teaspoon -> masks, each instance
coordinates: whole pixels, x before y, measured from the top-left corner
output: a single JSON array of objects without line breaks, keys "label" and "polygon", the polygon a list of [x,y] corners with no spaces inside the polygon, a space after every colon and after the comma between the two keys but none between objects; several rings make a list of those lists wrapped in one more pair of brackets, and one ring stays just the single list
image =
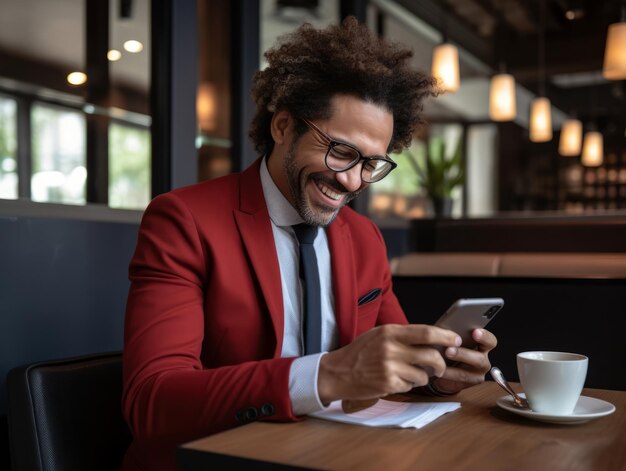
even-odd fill
[{"label": "teaspoon", "polygon": [[511,387],[508,383],[500,369],[496,367],[491,367],[490,373],[495,382],[508,392],[513,398],[513,404],[517,407],[521,409],[530,409],[529,405],[526,399],[519,396]]}]

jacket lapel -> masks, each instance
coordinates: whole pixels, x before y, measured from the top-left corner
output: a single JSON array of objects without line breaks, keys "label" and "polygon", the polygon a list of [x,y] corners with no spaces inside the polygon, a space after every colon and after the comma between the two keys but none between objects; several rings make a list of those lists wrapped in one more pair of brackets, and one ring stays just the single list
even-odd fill
[{"label": "jacket lapel", "polygon": [[354,340],[356,333],[357,294],[355,269],[351,235],[348,227],[343,220],[340,213],[336,219],[328,226],[327,233],[329,244],[333,282],[333,291],[335,299],[335,314],[339,332],[339,341],[341,346],[345,345]]},{"label": "jacket lapel", "polygon": [[234,211],[235,219],[246,251],[263,293],[272,320],[276,341],[275,356],[281,356],[284,327],[284,318],[282,293],[279,264],[268,210],[264,198],[260,178],[260,165],[263,159],[259,159],[241,174],[239,193],[240,201],[239,210]]}]

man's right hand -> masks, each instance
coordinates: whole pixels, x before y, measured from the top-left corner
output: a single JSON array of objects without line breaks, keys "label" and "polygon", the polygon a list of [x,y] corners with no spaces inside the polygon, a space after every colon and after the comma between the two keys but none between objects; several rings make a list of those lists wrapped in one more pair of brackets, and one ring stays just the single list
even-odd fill
[{"label": "man's right hand", "polygon": [[337,350],[328,353],[321,358],[318,379],[318,392],[321,401],[325,404],[341,399],[366,399],[379,398],[392,394],[406,392],[417,386],[423,386],[429,382],[429,372],[438,377],[442,376],[446,368],[445,361],[435,346],[456,347],[461,346],[461,339],[455,332],[433,326],[419,324],[401,325],[389,324],[371,329],[358,337],[355,341]]}]

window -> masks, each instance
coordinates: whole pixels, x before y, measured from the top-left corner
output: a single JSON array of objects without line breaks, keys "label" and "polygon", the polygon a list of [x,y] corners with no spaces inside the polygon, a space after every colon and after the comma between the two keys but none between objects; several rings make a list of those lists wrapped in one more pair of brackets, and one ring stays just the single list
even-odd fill
[{"label": "window", "polygon": [[112,123],[109,128],[109,206],[114,208],[133,209],[144,209],[150,200],[150,158],[151,154],[150,145],[150,134],[148,130],[116,123]]},{"label": "window", "polygon": [[16,146],[17,139],[16,128],[16,101],[11,99],[0,96],[0,199],[17,199],[18,195],[18,180],[17,169]]},{"label": "window", "polygon": [[[6,26],[0,38],[0,63],[11,65],[0,70],[0,208],[27,208],[30,201],[78,206],[96,205],[143,210],[151,196],[150,113],[150,21],[151,1],[135,0],[132,4],[124,2],[85,2],[81,0],[68,0],[61,2],[2,0],[0,4],[0,25]],[[77,71],[93,73],[83,84],[69,84],[68,75]],[[130,39],[143,43],[143,47],[130,51],[123,46]],[[85,215],[82,208],[73,208],[72,214]],[[44,204],[35,206],[44,213],[49,210]],[[99,46],[88,50],[87,44]]]},{"label": "window", "polygon": [[87,175],[86,166],[85,129],[85,121],[83,113],[42,104],[34,104],[32,108],[32,155],[31,200],[39,202],[49,202],[69,204],[85,204],[86,200],[85,184]]},{"label": "window", "polygon": [[[409,160],[410,156],[406,153],[390,154],[390,156],[399,166],[382,180],[370,186],[369,213],[381,217],[393,215],[401,217],[418,217],[423,216],[424,210],[423,198],[420,194],[421,187],[418,176]],[[416,139],[409,150],[411,154],[420,158],[424,152],[424,143]]]},{"label": "window", "polygon": [[[462,185],[464,181],[463,160],[462,156],[464,135],[463,126],[456,124],[435,124],[430,126],[424,136],[414,138],[410,147],[402,152],[390,155],[399,166],[380,182],[370,186],[369,213],[382,218],[390,217],[407,219],[424,217],[434,213],[433,197],[437,195],[451,197],[454,215],[460,215],[462,211]],[[462,182],[454,184],[458,175]],[[428,178],[429,183],[424,182],[424,178]]]}]

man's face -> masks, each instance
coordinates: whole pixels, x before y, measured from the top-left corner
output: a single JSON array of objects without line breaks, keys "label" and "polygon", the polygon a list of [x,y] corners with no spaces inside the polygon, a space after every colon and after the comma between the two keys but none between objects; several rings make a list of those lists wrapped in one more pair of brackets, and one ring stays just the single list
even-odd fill
[{"label": "man's face", "polygon": [[[317,132],[309,130],[298,139],[293,139],[283,157],[280,175],[272,175],[277,185],[283,194],[297,210],[300,215],[308,225],[325,226],[332,222],[341,208],[354,198],[368,185],[361,180],[362,161],[349,170],[342,172],[335,172],[327,168],[324,160],[328,147],[328,141]],[[384,155],[390,142],[393,130],[393,117],[389,112],[377,105],[346,95],[337,95],[331,101],[333,114],[329,120],[317,120],[313,123],[322,131],[335,140],[351,144],[359,149],[363,156]]]}]

